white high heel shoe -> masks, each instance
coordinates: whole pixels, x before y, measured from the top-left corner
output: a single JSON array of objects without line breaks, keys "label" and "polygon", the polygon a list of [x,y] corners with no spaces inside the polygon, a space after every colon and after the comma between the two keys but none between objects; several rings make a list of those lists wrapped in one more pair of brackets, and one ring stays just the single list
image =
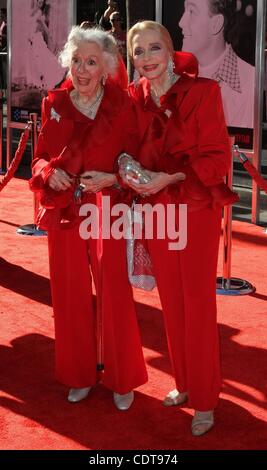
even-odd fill
[{"label": "white high heel shoe", "polygon": [[128,410],[132,404],[134,400],[134,393],[132,390],[130,393],[124,394],[121,395],[115,392],[114,392],[113,396],[115,405],[119,410]]},{"label": "white high heel shoe", "polygon": [[185,392],[180,392],[176,389],[174,389],[167,394],[163,401],[163,405],[167,407],[172,406],[181,405],[185,403],[188,399],[188,394]]},{"label": "white high heel shoe", "polygon": [[72,388],[69,390],[68,399],[69,402],[74,403],[78,402],[86,398],[88,395],[91,389],[91,387],[87,387],[85,388]]},{"label": "white high heel shoe", "polygon": [[204,412],[198,411],[196,409],[192,422],[191,427],[191,431],[193,436],[201,436],[208,432],[214,425],[214,415],[213,410],[208,411]]}]

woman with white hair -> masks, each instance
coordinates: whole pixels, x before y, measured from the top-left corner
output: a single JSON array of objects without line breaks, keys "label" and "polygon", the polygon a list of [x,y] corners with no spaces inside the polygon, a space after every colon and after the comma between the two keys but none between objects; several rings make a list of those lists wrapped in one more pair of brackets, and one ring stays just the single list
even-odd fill
[{"label": "woman with white hair", "polygon": [[[103,245],[96,239],[84,240],[79,233],[80,222],[79,211],[81,204],[90,203],[97,206],[102,196],[109,196],[111,207],[117,202],[122,202],[125,192],[118,187],[114,166],[117,157],[123,151],[135,153],[136,141],[134,119],[130,100],[127,94],[114,78],[118,72],[119,63],[118,52],[114,38],[107,33],[96,29],[84,29],[78,26],[72,28],[60,57],[62,65],[69,68],[69,84],[67,88],[50,91],[43,103],[42,116],[43,121],[33,166],[33,176],[30,182],[31,189],[39,194],[40,204],[37,225],[48,230],[49,257],[53,305],[55,320],[56,376],[59,381],[71,388],[68,397],[69,402],[77,402],[87,397],[90,390],[97,382],[97,360],[96,319],[92,291],[92,274],[96,289],[97,305],[102,307],[104,370],[101,382],[114,392],[114,402],[118,409],[127,410],[134,400],[133,389],[146,382],[147,378],[142,352],[131,288],[128,281],[125,243],[124,239],[117,240],[113,238],[102,240]],[[103,212],[102,218],[106,220],[110,215]]]}]

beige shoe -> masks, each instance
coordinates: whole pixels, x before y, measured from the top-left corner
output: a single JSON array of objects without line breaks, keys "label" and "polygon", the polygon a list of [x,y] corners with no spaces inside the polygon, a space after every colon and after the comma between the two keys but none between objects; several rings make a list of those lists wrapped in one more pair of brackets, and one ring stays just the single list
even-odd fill
[{"label": "beige shoe", "polygon": [[213,410],[209,411],[202,412],[200,411],[195,411],[195,414],[193,418],[191,427],[192,435],[195,436],[199,436],[203,435],[209,431],[214,425],[214,419]]},{"label": "beige shoe", "polygon": [[180,393],[177,389],[173,389],[175,390],[170,391],[163,401],[163,405],[168,407],[171,406],[181,405],[185,403],[188,399],[188,396],[186,392]]},{"label": "beige shoe", "polygon": [[75,403],[80,401],[86,398],[88,395],[91,389],[91,387],[87,387],[85,388],[71,388],[68,395],[68,401],[72,403]]},{"label": "beige shoe", "polygon": [[115,392],[114,392],[113,396],[115,405],[119,410],[128,410],[132,404],[134,400],[134,393],[133,391],[129,392],[129,393],[121,395]]}]

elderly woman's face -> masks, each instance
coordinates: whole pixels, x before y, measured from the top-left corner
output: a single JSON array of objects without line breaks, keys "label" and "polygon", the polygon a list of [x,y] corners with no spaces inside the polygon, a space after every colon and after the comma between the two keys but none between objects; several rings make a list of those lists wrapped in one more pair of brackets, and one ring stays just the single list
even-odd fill
[{"label": "elderly woman's face", "polygon": [[81,43],[77,49],[73,53],[71,63],[70,72],[74,87],[81,95],[93,96],[96,92],[99,86],[105,71],[102,51],[98,44],[85,42],[87,43]]},{"label": "elderly woman's face", "polygon": [[132,45],[134,66],[142,76],[145,76],[149,80],[157,79],[166,71],[170,57],[170,53],[167,46],[161,37],[160,32],[151,29],[147,29],[138,32],[133,38]]}]

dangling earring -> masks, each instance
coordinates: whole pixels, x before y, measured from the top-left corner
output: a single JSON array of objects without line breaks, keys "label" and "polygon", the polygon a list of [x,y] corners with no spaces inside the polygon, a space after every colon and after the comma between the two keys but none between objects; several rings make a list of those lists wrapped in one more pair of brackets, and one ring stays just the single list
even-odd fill
[{"label": "dangling earring", "polygon": [[107,78],[107,74],[105,74],[104,76],[103,74],[102,81],[102,85],[105,86]]},{"label": "dangling earring", "polygon": [[173,60],[170,56],[167,67],[167,71],[169,78],[172,84],[173,79],[174,81],[176,77],[174,70],[175,70],[175,65]]},{"label": "dangling earring", "polygon": [[135,88],[137,88],[139,84],[139,79],[140,81],[141,76],[137,69],[134,69],[133,81],[134,83]]}]

